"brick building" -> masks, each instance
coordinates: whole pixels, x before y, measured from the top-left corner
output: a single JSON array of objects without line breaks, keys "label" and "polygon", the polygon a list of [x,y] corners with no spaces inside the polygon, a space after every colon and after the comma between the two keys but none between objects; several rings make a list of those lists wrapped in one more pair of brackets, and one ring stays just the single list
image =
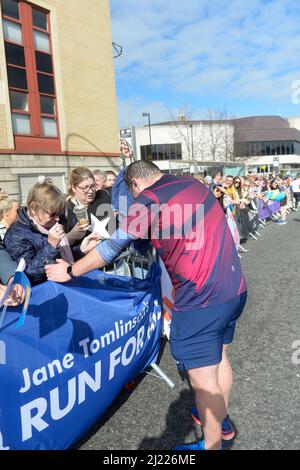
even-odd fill
[{"label": "brick building", "polygon": [[120,166],[117,111],[109,6],[109,0],[33,0],[29,3],[22,0],[0,0],[0,186],[13,195],[20,195],[23,202],[29,187],[44,176],[51,177],[60,188],[65,190],[67,174],[74,166],[87,166],[92,169],[109,169]]}]

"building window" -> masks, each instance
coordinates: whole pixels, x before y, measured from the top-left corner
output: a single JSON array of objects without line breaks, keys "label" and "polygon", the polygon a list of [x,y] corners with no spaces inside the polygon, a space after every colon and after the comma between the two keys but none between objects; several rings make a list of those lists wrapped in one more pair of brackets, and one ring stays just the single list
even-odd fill
[{"label": "building window", "polygon": [[294,153],[298,155],[300,154],[300,143],[296,141],[294,143]]},{"label": "building window", "polygon": [[237,144],[237,148],[239,152],[240,156],[246,157],[255,156],[266,156],[277,155],[300,154],[300,143],[296,141],[275,141],[273,142],[245,142]]},{"label": "building window", "polygon": [[61,150],[58,135],[58,120],[51,39],[50,18],[50,13],[21,0],[1,0],[5,48],[13,127],[17,149],[23,150],[22,145],[28,146],[28,150],[33,140],[42,139],[44,147],[47,151],[47,143],[53,149]]},{"label": "building window", "polygon": [[44,174],[33,174],[19,175],[18,178],[19,182],[19,186],[20,200],[22,205],[26,205],[28,194],[31,188],[37,183],[43,182],[45,179],[49,180],[64,193],[66,192],[65,174],[59,173],[55,174],[51,173],[46,173]]},{"label": "building window", "polygon": [[270,144],[271,148],[271,155],[275,155],[276,153],[276,146],[275,142],[271,142]]},{"label": "building window", "polygon": [[3,15],[19,20],[20,19],[19,12],[19,8],[18,3],[17,1],[9,0],[2,0],[2,9]]},{"label": "building window", "polygon": [[182,148],[181,144],[159,144],[155,145],[140,146],[141,155],[141,159],[146,161],[169,160],[182,160]]}]

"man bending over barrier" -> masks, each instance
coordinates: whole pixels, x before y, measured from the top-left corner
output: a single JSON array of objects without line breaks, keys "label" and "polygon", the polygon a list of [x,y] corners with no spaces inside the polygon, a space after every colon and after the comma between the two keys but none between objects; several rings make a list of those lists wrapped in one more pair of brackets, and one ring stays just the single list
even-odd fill
[{"label": "man bending over barrier", "polygon": [[168,174],[162,174],[157,166],[151,162],[139,161],[131,164],[128,168],[125,176],[126,182],[135,199],[126,218],[112,237],[104,241],[96,248],[72,266],[61,260],[57,264],[46,266],[48,279],[58,282],[64,282],[110,263],[135,239],[149,237],[158,254],[162,259],[169,274],[175,291],[175,300],[172,315],[170,342],[172,353],[180,370],[186,373],[194,391],[197,408],[193,412],[194,419],[203,425],[204,439],[193,444],[178,446],[175,450],[221,450],[222,439],[231,439],[235,433],[227,414],[229,398],[232,382],[232,369],[226,353],[228,346],[233,340],[235,325],[243,310],[247,296],[247,287],[228,224],[220,205],[208,188],[194,178],[188,177],[178,177]]}]

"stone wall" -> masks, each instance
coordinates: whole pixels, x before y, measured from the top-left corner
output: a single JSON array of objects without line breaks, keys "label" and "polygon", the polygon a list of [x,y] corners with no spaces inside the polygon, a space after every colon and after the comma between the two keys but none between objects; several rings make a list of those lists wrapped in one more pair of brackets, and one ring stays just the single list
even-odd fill
[{"label": "stone wall", "polygon": [[19,197],[20,193],[19,180],[19,175],[37,176],[45,174],[51,178],[51,174],[64,174],[67,182],[68,174],[72,168],[79,166],[86,166],[92,170],[97,169],[104,170],[114,170],[117,174],[121,162],[120,158],[112,157],[89,157],[71,156],[19,155],[0,155],[0,188],[4,189],[12,196]]}]

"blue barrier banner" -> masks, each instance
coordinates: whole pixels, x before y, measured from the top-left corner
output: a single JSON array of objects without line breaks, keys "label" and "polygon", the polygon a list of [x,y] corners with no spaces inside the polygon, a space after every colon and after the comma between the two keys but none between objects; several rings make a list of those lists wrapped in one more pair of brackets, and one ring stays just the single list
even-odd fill
[{"label": "blue barrier banner", "polygon": [[103,414],[126,383],[135,377],[157,359],[160,343],[162,314],[161,309],[160,277],[161,272],[158,264],[153,264],[145,281],[127,277],[111,276],[98,271],[64,285],[48,282],[33,288],[25,323],[21,329],[15,329],[23,308],[8,309],[5,321],[0,332],[0,449],[43,450],[71,448]]},{"label": "blue barrier banner", "polygon": [[266,202],[266,203],[259,199],[258,198],[257,202],[259,214],[259,218],[261,219],[265,219],[270,217],[275,213],[279,212],[280,210],[280,203],[276,201],[270,201]]}]

